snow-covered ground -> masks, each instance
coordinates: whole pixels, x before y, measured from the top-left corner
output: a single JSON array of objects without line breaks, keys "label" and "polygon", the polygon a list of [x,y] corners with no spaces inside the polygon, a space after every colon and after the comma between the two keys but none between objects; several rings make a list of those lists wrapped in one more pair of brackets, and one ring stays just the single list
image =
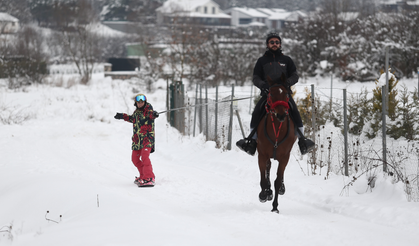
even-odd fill
[{"label": "snow-covered ground", "polygon": [[[260,189],[257,156],[252,157],[233,147],[233,151],[225,151],[215,148],[215,142],[206,142],[202,134],[196,137],[182,136],[168,125],[164,113],[156,121],[156,152],[150,155],[156,177],[156,186],[152,188],[138,188],[133,182],[137,172],[130,159],[132,126],[128,123],[113,119],[116,112],[132,113],[134,106],[130,98],[138,92],[144,92],[144,86],[133,86],[125,81],[114,81],[97,73],[89,86],[78,85],[67,88],[41,85],[28,87],[19,91],[12,91],[0,86],[1,118],[14,118],[17,123],[22,116],[28,118],[19,124],[0,124],[0,245],[29,245],[33,246],[58,245],[194,245],[311,245],[335,246],[340,245],[413,245],[419,245],[419,203],[408,202],[401,183],[393,184],[389,178],[379,174],[374,190],[368,188],[366,180],[360,179],[342,193],[343,187],[351,180],[345,177],[333,175],[328,179],[323,176],[308,176],[302,170],[306,168],[307,157],[301,158],[296,144],[285,174],[286,194],[279,199],[279,214],[270,212],[272,202],[260,203],[258,197]],[[146,93],[149,101],[157,111],[165,111],[166,81],[160,81],[154,93]],[[309,79],[298,84],[297,91],[303,94],[303,87],[314,83],[328,95],[330,88],[330,80]],[[359,92],[361,87],[375,88],[375,83],[349,84],[335,81],[334,88],[346,88],[350,91]],[[242,119],[246,125],[250,121],[249,100],[239,101]],[[405,80],[410,88],[417,87],[417,80]],[[250,92],[250,87],[239,90]]]}]

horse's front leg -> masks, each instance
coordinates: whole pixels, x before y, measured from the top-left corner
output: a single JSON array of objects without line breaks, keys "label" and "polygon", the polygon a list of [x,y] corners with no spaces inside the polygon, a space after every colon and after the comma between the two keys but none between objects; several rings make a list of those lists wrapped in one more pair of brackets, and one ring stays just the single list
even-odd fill
[{"label": "horse's front leg", "polygon": [[278,206],[278,195],[282,195],[285,193],[284,178],[284,173],[286,165],[286,163],[284,164],[280,162],[279,163],[277,174],[277,177],[274,183],[275,191],[275,195],[274,200],[272,205],[273,207],[272,212],[274,212],[279,213]]},{"label": "horse's front leg", "polygon": [[264,202],[272,200],[273,197],[271,188],[270,175],[271,163],[269,157],[265,157],[261,155],[259,155],[259,167],[261,176],[260,181],[261,191],[259,194],[259,198],[260,202],[264,203]]}]

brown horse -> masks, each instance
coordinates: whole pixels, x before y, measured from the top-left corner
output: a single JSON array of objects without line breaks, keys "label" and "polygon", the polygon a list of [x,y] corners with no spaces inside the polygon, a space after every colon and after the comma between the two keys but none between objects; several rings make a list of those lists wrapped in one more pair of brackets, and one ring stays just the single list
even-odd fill
[{"label": "brown horse", "polygon": [[265,202],[273,198],[270,179],[271,158],[278,161],[277,177],[274,184],[275,190],[275,194],[272,212],[278,212],[278,195],[282,195],[285,193],[284,178],[284,172],[289,160],[291,150],[297,138],[295,131],[295,126],[288,113],[289,107],[288,101],[289,99],[289,89],[281,84],[274,84],[269,81],[269,93],[266,106],[267,113],[258,125],[257,132],[257,140],[258,160],[261,178],[260,185],[262,190],[259,195],[260,202]]}]

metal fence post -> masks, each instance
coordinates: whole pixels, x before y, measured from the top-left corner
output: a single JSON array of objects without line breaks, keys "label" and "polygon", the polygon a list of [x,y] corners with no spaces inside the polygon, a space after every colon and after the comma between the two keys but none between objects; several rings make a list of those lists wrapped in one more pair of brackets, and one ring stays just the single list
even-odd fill
[{"label": "metal fence post", "polygon": [[218,139],[218,130],[217,132],[218,124],[218,85],[216,85],[216,91],[215,108],[215,140],[217,143]]},{"label": "metal fence post", "polygon": [[[166,110],[169,110],[170,108],[170,101],[171,89],[169,83],[169,77],[167,77],[166,82],[167,89],[166,102]],[[170,113],[168,113],[166,118],[169,123],[170,121]]]},{"label": "metal fence post", "polygon": [[254,87],[252,84],[251,89],[251,94],[250,92],[251,96],[250,94],[251,97],[249,101],[250,101],[249,110],[249,114],[253,113],[252,112],[252,105],[253,99],[252,101]]},{"label": "metal fence post", "polygon": [[[178,115],[179,121],[179,130],[181,131],[182,135],[185,135],[186,131],[185,122],[185,114],[186,110],[184,109],[183,109],[179,111],[179,117]],[[180,86],[179,106],[180,107],[184,107],[185,105],[185,94],[184,85],[182,81],[181,81],[179,86]]]},{"label": "metal fence post", "polygon": [[202,128],[202,86],[200,83],[200,96],[199,105],[200,103],[199,110],[199,133],[202,133],[203,129]]},{"label": "metal fence post", "polygon": [[387,103],[386,96],[383,94],[387,92],[387,86],[382,86],[382,137],[383,155],[383,171],[386,172],[387,172],[386,152],[386,127]]},{"label": "metal fence post", "polygon": [[[316,125],[315,121],[316,117],[315,104],[315,99],[314,88],[314,84],[312,84],[311,87],[311,92],[312,108],[312,128],[313,130],[312,135],[313,133],[312,138],[314,143],[315,141],[315,131],[316,131],[315,129]],[[315,152],[314,150],[313,153]]]},{"label": "metal fence post", "polygon": [[205,85],[205,105],[206,103],[205,108],[205,129],[206,141],[210,140],[209,139],[209,135],[208,137],[209,132],[208,131],[208,87],[206,83]]},{"label": "metal fence post", "polygon": [[349,176],[348,165],[348,133],[347,114],[347,98],[346,89],[343,89],[343,98],[344,122],[344,153],[345,157],[344,161],[345,169],[345,176]]},{"label": "metal fence post", "polygon": [[[193,125],[194,123],[193,128],[193,137],[195,137],[196,122],[197,114],[197,107],[195,106],[194,109],[194,118]],[[198,85],[199,87],[198,83],[196,86],[195,100],[195,104],[196,106],[198,103]]]},{"label": "metal fence post", "polygon": [[331,73],[331,81],[330,96],[330,108],[329,115],[331,121],[332,119],[332,105],[333,99],[332,101],[333,95],[333,73]]},{"label": "metal fence post", "polygon": [[228,142],[227,149],[230,150],[232,149],[232,134],[233,116],[233,107],[234,89],[234,83],[232,86],[231,102],[230,107],[230,119],[228,133]]},{"label": "metal fence post", "polygon": [[[387,45],[385,48],[385,66],[386,72],[386,85],[388,89],[389,87],[389,48]],[[382,97],[385,97],[384,101],[388,101],[388,91],[385,91],[385,95],[382,91]],[[388,106],[386,103],[386,111],[388,110]]]}]

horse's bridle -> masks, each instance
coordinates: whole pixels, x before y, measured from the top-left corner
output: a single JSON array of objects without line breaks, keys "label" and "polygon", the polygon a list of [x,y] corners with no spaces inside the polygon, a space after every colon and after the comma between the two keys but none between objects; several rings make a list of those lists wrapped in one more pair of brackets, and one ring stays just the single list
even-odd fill
[{"label": "horse's bridle", "polygon": [[[289,103],[288,105],[289,100],[288,91],[287,93],[287,100],[285,101],[281,101],[283,100],[273,102],[272,99],[271,93],[268,94],[267,103],[265,106],[267,113],[274,114],[276,115],[276,113],[274,109],[278,106],[283,106],[287,109],[286,110],[285,114],[288,115]],[[272,86],[268,89],[270,90],[271,88],[281,86],[281,84],[276,84]]]},{"label": "horse's bridle", "polygon": [[[274,147],[273,158],[276,159],[276,151],[277,147],[285,141],[289,135],[290,119],[288,114],[289,106],[288,101],[289,103],[289,96],[288,96],[286,101],[281,100],[273,102],[272,99],[271,93],[269,93],[265,107],[267,114],[270,114],[272,122],[272,127],[274,132],[275,138],[275,142],[272,141],[269,136],[265,127],[265,135],[268,140],[272,143]],[[279,140],[279,135],[282,125],[283,121],[279,124],[278,130],[275,129],[274,116],[278,117],[276,111],[275,113],[275,108],[278,106],[283,106],[286,108],[285,113],[285,117],[287,117],[287,132],[285,137],[280,141]],[[281,84],[276,84],[272,86],[271,85],[270,89],[273,87],[281,86]],[[265,118],[265,126],[266,126],[267,119],[268,115]]]}]

